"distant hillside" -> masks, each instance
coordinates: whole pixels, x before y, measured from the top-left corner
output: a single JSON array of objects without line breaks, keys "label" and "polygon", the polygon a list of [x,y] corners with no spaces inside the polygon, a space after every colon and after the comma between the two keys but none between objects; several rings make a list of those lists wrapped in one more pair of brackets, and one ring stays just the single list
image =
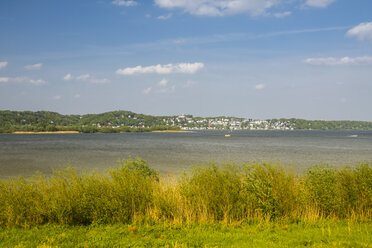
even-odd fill
[{"label": "distant hillside", "polygon": [[179,127],[165,124],[165,119],[169,119],[169,117],[157,117],[148,115],[138,114],[128,111],[115,111],[98,114],[72,115],[62,115],[58,113],[46,111],[31,112],[31,111],[7,111],[0,111],[0,133],[8,133],[16,131],[70,131],[75,130],[75,131],[92,133],[97,132],[120,132],[143,131],[161,130],[170,129],[179,129]]},{"label": "distant hillside", "polygon": [[56,112],[42,111],[35,112],[27,111],[20,112],[16,111],[0,111],[0,126],[19,125],[53,124],[59,126],[93,125],[110,126],[118,126],[122,125],[127,126],[134,126],[143,125],[147,126],[160,125],[164,124],[161,117],[150,116],[150,115],[137,114],[130,111],[115,111],[98,114],[72,115],[62,115]]},{"label": "distant hillside", "polygon": [[322,121],[318,120],[288,119],[279,119],[257,120],[223,116],[215,117],[194,117],[190,115],[166,116],[155,116],[139,114],[129,111],[114,111],[98,114],[72,115],[62,115],[56,112],[42,111],[35,112],[27,111],[12,111],[6,110],[0,112],[0,132],[29,131],[69,131],[73,130],[81,132],[117,132],[144,131],[173,129],[196,130],[211,130],[218,129],[239,130],[243,129],[256,130],[282,130],[309,129],[322,130],[343,129],[366,130],[372,130],[372,122],[358,121]]}]

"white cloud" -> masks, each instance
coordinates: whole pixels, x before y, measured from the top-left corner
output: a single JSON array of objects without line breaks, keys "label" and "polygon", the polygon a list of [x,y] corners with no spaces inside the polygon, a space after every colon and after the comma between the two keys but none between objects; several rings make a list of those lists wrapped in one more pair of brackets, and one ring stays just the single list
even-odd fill
[{"label": "white cloud", "polygon": [[151,18],[151,14],[146,14],[145,17],[147,18]]},{"label": "white cloud", "polygon": [[47,82],[45,80],[41,79],[31,79],[27,77],[0,77],[0,83],[27,83],[32,84],[38,86],[47,84]]},{"label": "white cloud", "polygon": [[74,77],[69,73],[65,75],[63,79],[66,81],[76,80],[77,81],[84,81],[95,84],[105,84],[110,82],[110,80],[105,78],[101,79],[98,79],[93,76],[92,76],[89,74],[84,74]]},{"label": "white cloud", "polygon": [[176,85],[170,85],[169,87],[169,82],[167,79],[163,79],[157,83],[154,87],[149,87],[143,90],[142,93],[146,95],[150,94],[151,93],[156,93],[160,94],[165,93],[170,93],[175,91],[176,89]]},{"label": "white cloud", "polygon": [[161,88],[156,90],[155,93],[167,93],[174,92],[176,88],[176,86],[174,85],[171,86],[166,88]]},{"label": "white cloud", "polygon": [[264,89],[266,87],[265,84],[261,84],[263,83],[255,85],[255,89],[260,90]]},{"label": "white cloud", "polygon": [[24,68],[27,70],[38,70],[42,68],[43,64],[41,63],[36,63],[38,64],[26,65]]},{"label": "white cloud", "polygon": [[357,57],[353,58],[349,57],[337,58],[333,57],[319,58],[309,58],[305,60],[305,63],[315,65],[337,66],[340,65],[355,65],[372,64],[372,57],[368,56],[363,56],[365,57]]},{"label": "white cloud", "polygon": [[185,88],[189,88],[195,85],[197,83],[194,81],[189,80],[181,87]]},{"label": "white cloud", "polygon": [[69,81],[73,79],[72,75],[69,73],[70,74],[66,74],[63,78],[65,81]]},{"label": "white cloud", "polygon": [[60,100],[62,97],[59,95],[57,95],[52,97],[54,98],[52,99],[56,100]]},{"label": "white cloud", "polygon": [[153,73],[160,74],[182,73],[189,74],[193,74],[200,70],[200,69],[204,68],[204,63],[200,63],[196,62],[198,63],[183,63],[173,64],[159,65],[161,64],[150,66],[144,67],[140,65],[135,67],[129,67],[122,69],[118,69],[115,74],[124,75],[145,74]]},{"label": "white cloud", "polygon": [[247,13],[253,16],[263,15],[266,14],[267,10],[277,5],[284,3],[286,1],[280,0],[155,0],[155,4],[161,8],[172,9],[181,9],[188,13],[195,15],[206,16],[219,16],[232,15],[244,13]]},{"label": "white cloud", "polygon": [[0,77],[0,83],[5,83],[9,82],[9,78],[7,77]]},{"label": "white cloud", "polygon": [[113,1],[112,2],[113,6],[114,5],[127,7],[139,5],[138,4],[136,1],[130,0],[115,0]]},{"label": "white cloud", "polygon": [[167,86],[168,82],[168,80],[164,79],[163,79],[157,84],[159,87],[163,87]]},{"label": "white cloud", "polygon": [[83,74],[81,75],[76,77],[76,80],[83,80],[81,81],[87,80],[91,78],[90,74]]},{"label": "white cloud", "polygon": [[11,82],[20,83],[28,82],[29,80],[28,78],[24,77],[15,77],[13,78],[9,78],[10,83]]},{"label": "white cloud", "polygon": [[82,96],[80,94],[76,94],[75,93],[74,98],[80,98]]},{"label": "white cloud", "polygon": [[101,79],[91,78],[89,80],[90,83],[97,84],[105,84],[110,83],[110,80],[105,78]]},{"label": "white cloud", "polygon": [[290,11],[285,11],[287,12],[283,12],[275,13],[272,15],[278,18],[283,18],[288,16],[292,14],[292,12]]},{"label": "white cloud", "polygon": [[372,41],[372,22],[365,22],[367,23],[362,23],[351,29],[346,33],[346,36],[352,37],[356,37],[359,40],[368,40]]},{"label": "white cloud", "polygon": [[91,83],[96,84],[106,84],[110,83],[110,80],[106,78],[99,79],[95,78],[92,78],[90,81]]},{"label": "white cloud", "polygon": [[292,36],[309,33],[324,33],[334,31],[344,31],[348,30],[351,26],[334,26],[332,27],[328,27],[308,29],[299,29],[278,31],[265,33],[250,33],[246,32],[238,33],[231,33],[208,35],[203,36],[185,37],[179,37],[175,39],[170,39],[160,40],[155,42],[143,43],[139,43],[137,47],[144,48],[152,48],[155,46],[167,47],[171,46],[194,45],[209,44],[216,43],[220,43],[236,41],[243,41],[263,39],[273,37]]},{"label": "white cloud", "polygon": [[[172,9],[180,9],[192,15],[207,16],[220,16],[233,15],[245,13],[254,16],[271,15],[270,10],[281,5],[289,5],[294,3],[292,2],[299,2],[297,3],[305,2],[304,5],[311,7],[324,8],[335,2],[337,0],[154,0],[155,4],[156,5],[161,8]],[[290,10],[285,12],[273,14],[275,17],[282,18],[291,14]]]},{"label": "white cloud", "polygon": [[5,61],[1,61],[3,62],[0,62],[0,69],[1,69],[5,68],[8,64],[9,63]]},{"label": "white cloud", "polygon": [[305,4],[308,6],[313,7],[325,8],[326,7],[336,1],[337,0],[307,0]]},{"label": "white cloud", "polygon": [[143,94],[147,94],[146,95],[150,93],[152,91],[152,87],[149,87],[143,90]]},{"label": "white cloud", "polygon": [[35,80],[31,79],[28,81],[32,84],[37,85],[43,85],[47,83],[45,80],[41,79]]},{"label": "white cloud", "polygon": [[162,20],[166,20],[171,18],[172,16],[172,14],[167,14],[169,15],[162,15],[157,17],[157,19]]}]

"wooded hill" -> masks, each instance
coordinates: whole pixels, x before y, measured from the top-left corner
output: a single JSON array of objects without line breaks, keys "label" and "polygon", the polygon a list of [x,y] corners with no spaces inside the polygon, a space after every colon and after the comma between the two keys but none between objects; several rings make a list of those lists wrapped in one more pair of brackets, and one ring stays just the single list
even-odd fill
[{"label": "wooded hill", "polygon": [[[219,116],[221,117],[193,117],[192,115],[172,116],[155,116],[139,114],[129,111],[114,111],[97,114],[73,115],[63,115],[55,112],[43,111],[31,112],[33,111],[12,111],[6,110],[0,112],[0,132],[29,131],[71,131],[73,130],[81,132],[114,132],[145,131],[171,129],[189,128],[205,129],[209,128],[211,124],[211,120],[222,120],[227,121],[226,125],[218,128],[225,129],[229,129],[233,124],[238,123],[238,129],[253,129],[251,123],[256,121],[249,119]],[[262,122],[260,129],[275,129],[280,126],[288,127],[291,129],[303,129],[328,130],[337,129],[372,130],[372,122],[360,121],[332,121],[293,119],[269,119]]]}]

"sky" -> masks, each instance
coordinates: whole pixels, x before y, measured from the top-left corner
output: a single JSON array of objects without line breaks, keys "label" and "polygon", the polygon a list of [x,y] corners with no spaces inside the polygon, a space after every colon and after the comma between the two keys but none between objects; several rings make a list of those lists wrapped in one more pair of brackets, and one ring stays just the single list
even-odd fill
[{"label": "sky", "polygon": [[359,120],[372,121],[372,1],[366,0],[145,0],[1,0],[0,5],[0,110],[45,110],[68,114],[99,113],[116,110],[128,110],[139,113],[155,115],[191,114],[195,116],[218,116],[223,115],[257,119],[278,118],[301,118],[313,120]]}]

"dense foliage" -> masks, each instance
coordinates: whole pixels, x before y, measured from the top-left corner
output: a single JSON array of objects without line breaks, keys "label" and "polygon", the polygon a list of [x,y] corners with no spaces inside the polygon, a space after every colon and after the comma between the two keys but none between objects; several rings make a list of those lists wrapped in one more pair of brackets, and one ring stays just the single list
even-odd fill
[{"label": "dense foliage", "polygon": [[372,165],[367,163],[341,169],[320,165],[310,168],[304,175],[296,175],[284,169],[280,166],[267,163],[247,164],[240,166],[229,164],[218,166],[212,163],[206,166],[195,167],[191,172],[182,174],[179,178],[163,177],[147,165],[146,161],[139,159],[129,159],[122,162],[118,168],[110,170],[106,173],[93,172],[79,174],[73,169],[57,171],[50,177],[38,175],[28,179],[21,178],[0,181],[0,226],[25,226],[43,224],[81,224],[104,223],[108,224],[141,222],[150,223],[187,223],[246,222],[252,220],[283,220],[300,221],[317,220],[329,217],[341,219],[362,220],[372,220]]},{"label": "dense foliage", "polygon": [[55,131],[78,131],[84,133],[91,133],[102,132],[107,133],[130,132],[138,132],[156,130],[178,130],[179,128],[164,125],[163,117],[157,117],[146,115],[138,114],[128,111],[116,111],[99,114],[73,115],[62,115],[54,112],[44,111],[33,112],[29,111],[18,112],[16,111],[0,111],[0,133],[11,133],[17,131],[32,132]]},{"label": "dense foliage", "polygon": [[305,130],[309,129],[320,130],[331,130],[335,129],[344,130],[350,130],[354,129],[359,130],[371,130],[372,128],[372,122],[360,121],[333,121],[315,120],[311,120],[297,119],[293,118],[291,119],[272,119],[267,121],[272,122],[276,122],[289,123],[287,124],[296,128],[294,129],[301,129]]},{"label": "dense foliage", "polygon": [[[258,124],[253,124],[252,120],[246,120],[242,118],[226,117],[225,116],[202,118],[189,115],[177,116],[154,116],[138,114],[128,111],[115,111],[98,114],[74,115],[62,115],[54,112],[42,111],[35,112],[27,111],[20,112],[7,110],[5,111],[0,111],[0,133],[11,133],[17,131],[29,132],[58,131],[76,131],[85,133],[106,132],[132,132],[158,130],[178,130],[181,128],[197,128],[206,129],[211,126],[217,129],[224,129],[235,128],[237,124],[239,129],[277,129],[284,128],[293,129],[311,129],[320,130],[343,129],[372,130],[372,122],[356,121],[312,121],[300,119],[270,119]],[[235,123],[235,126],[231,124]]]}]

